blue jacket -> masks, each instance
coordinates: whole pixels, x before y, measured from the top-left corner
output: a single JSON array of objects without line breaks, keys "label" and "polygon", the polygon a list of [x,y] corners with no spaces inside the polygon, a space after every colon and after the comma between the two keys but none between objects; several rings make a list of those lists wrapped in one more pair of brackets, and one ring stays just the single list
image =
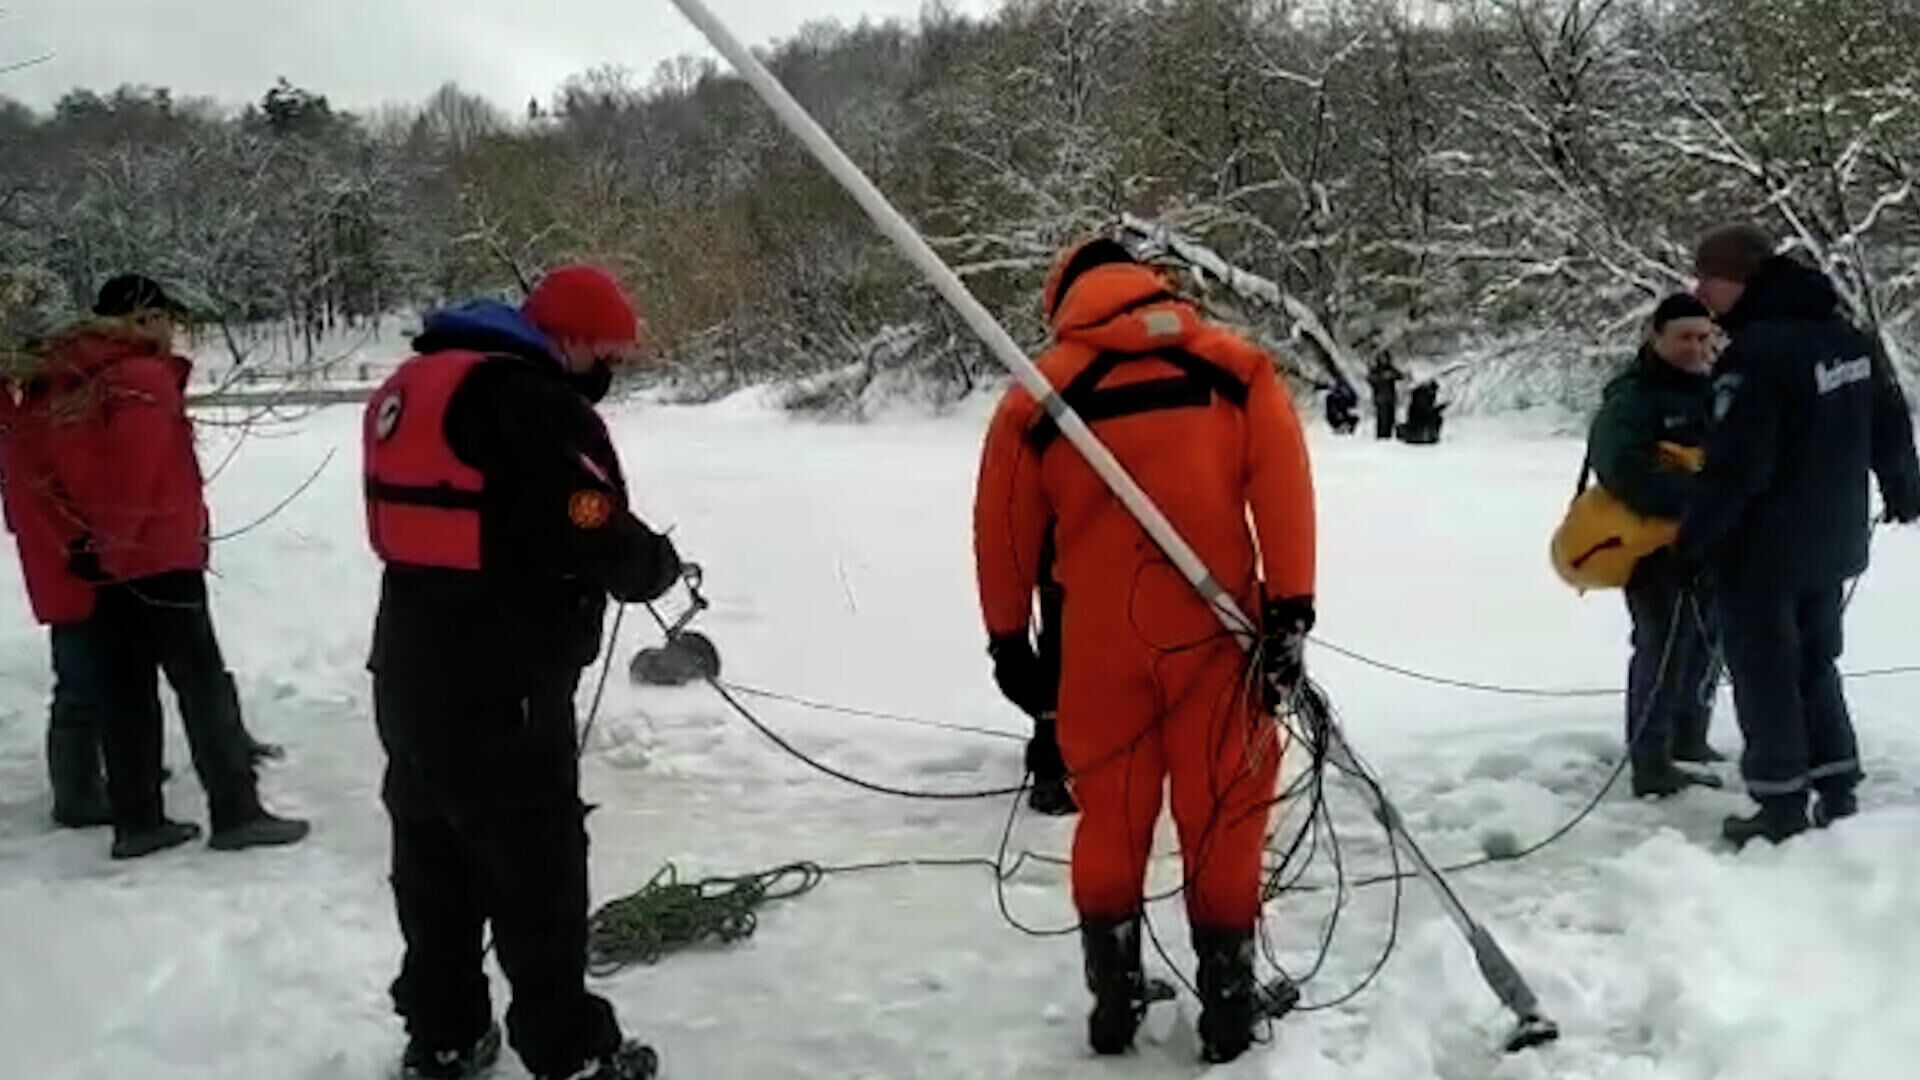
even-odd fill
[{"label": "blue jacket", "polygon": [[490,354],[503,354],[558,363],[553,342],[515,307],[494,300],[477,300],[435,312],[427,318],[422,333],[414,339],[414,349],[421,354],[460,349]]},{"label": "blue jacket", "polygon": [[1885,502],[1897,516],[1920,512],[1920,469],[1909,407],[1881,349],[1846,319],[1832,284],[1818,270],[1778,256],[1750,283],[1742,300],[1722,321],[1732,341],[1716,370],[1716,422],[1707,447],[1707,464],[1677,544],[1681,553],[1711,562],[1724,578],[1810,589],[1825,587],[1861,573],[1867,568],[1871,533],[1869,475],[1877,476]]}]

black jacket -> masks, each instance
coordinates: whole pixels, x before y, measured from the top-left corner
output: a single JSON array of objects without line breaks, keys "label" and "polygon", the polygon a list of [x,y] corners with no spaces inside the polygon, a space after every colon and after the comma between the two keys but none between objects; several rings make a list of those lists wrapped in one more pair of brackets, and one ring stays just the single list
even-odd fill
[{"label": "black jacket", "polygon": [[1601,484],[1637,514],[1679,521],[1692,503],[1698,486],[1698,475],[1662,461],[1658,448],[1662,441],[1693,449],[1705,446],[1715,401],[1712,378],[1681,371],[1659,357],[1651,348],[1644,348],[1630,369],[1614,380],[1606,389],[1603,404],[1593,424],[1588,445],[1588,461]]},{"label": "black jacket", "polygon": [[1861,573],[1867,567],[1871,529],[1868,473],[1875,474],[1891,510],[1920,504],[1920,462],[1916,462],[1912,421],[1904,395],[1881,350],[1843,316],[1834,287],[1820,272],[1782,256],[1767,264],[1723,323],[1732,340],[1716,375],[1716,418],[1698,496],[1684,522],[1679,547],[1684,554],[1711,562],[1725,577],[1776,582],[1783,587],[1821,587]]},{"label": "black jacket", "polygon": [[422,353],[461,347],[489,353],[492,358],[475,368],[449,401],[444,434],[455,456],[484,475],[481,572],[389,567],[385,574],[370,667],[384,675],[489,683],[515,690],[557,670],[578,669],[597,657],[607,597],[638,602],[658,598],[677,580],[681,565],[671,544],[631,514],[619,461],[603,424],[584,393],[549,354],[488,334],[452,334],[430,328],[415,344]]}]

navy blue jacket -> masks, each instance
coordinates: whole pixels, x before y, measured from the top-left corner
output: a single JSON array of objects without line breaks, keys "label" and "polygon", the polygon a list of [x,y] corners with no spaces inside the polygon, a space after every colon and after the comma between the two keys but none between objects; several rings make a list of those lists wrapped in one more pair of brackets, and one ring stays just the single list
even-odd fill
[{"label": "navy blue jacket", "polygon": [[1708,443],[1706,467],[1678,543],[1682,555],[1710,563],[1726,580],[1773,581],[1786,588],[1819,588],[1862,573],[1867,568],[1871,530],[1869,472],[1877,476],[1888,508],[1898,516],[1920,510],[1920,469],[1908,405],[1882,350],[1845,318],[1833,285],[1818,271],[1784,256],[1768,262],[1722,323],[1732,340],[1716,373],[1715,426]]}]

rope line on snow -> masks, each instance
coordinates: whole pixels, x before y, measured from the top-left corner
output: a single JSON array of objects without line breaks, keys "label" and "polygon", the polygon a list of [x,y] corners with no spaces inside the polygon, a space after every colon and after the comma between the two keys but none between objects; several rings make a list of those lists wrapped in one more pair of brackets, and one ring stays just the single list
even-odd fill
[{"label": "rope line on snow", "polygon": [[[1012,741],[1026,740],[1015,732],[849,706],[709,677],[709,686],[740,716],[783,751],[824,774],[870,792],[919,800],[958,801],[1013,796],[996,856],[901,858],[835,866],[800,860],[757,873],[712,876],[685,883],[672,863],[666,864],[641,890],[603,905],[590,919],[589,964],[595,974],[608,975],[702,943],[733,943],[754,935],[762,906],[811,893],[829,877],[913,869],[983,869],[993,874],[999,911],[1008,925],[1031,937],[1058,937],[1078,932],[1078,925],[1041,930],[1023,924],[1011,911],[1006,886],[1028,863],[1067,868],[1069,859],[1023,850],[1009,862],[1014,830],[1031,775],[1014,788],[953,792],[916,791],[865,780],[809,756],[765,723],[739,699],[750,697],[838,715]],[[1318,936],[1317,959],[1297,978],[1286,972],[1262,924],[1261,951],[1280,979],[1264,992],[1285,999],[1267,1019],[1277,1019],[1286,1011],[1323,1011],[1338,1008],[1360,995],[1381,976],[1400,942],[1405,883],[1417,876],[1405,868],[1389,828],[1386,837],[1390,866],[1386,873],[1350,878],[1339,833],[1327,808],[1324,780],[1329,766],[1320,732],[1290,711],[1277,717],[1296,745],[1306,750],[1314,764],[1272,802],[1292,804],[1304,798],[1307,813],[1289,843],[1281,844],[1282,823],[1270,834],[1263,900],[1272,904],[1288,895],[1334,894],[1335,900]],[[1308,1003],[1300,1000],[1300,989],[1324,970],[1349,896],[1360,889],[1394,886],[1386,942],[1356,984],[1331,999]],[[1536,842],[1510,852],[1492,853],[1439,868],[1447,875],[1530,858],[1565,839],[1596,812],[1621,781],[1661,691],[1655,691],[1636,722],[1627,749],[1596,792],[1568,820]],[[1542,698],[1620,697],[1625,690],[1518,687],[1438,676],[1388,663],[1316,638],[1316,644],[1344,657],[1406,679],[1484,693]],[[587,724],[588,733],[598,716],[625,607],[616,617]],[[1849,672],[1847,679],[1868,679],[1920,674],[1920,664]],[[1302,883],[1323,848],[1332,860],[1332,883]],[[1688,595],[1676,607],[1658,684],[1663,687]],[[1145,927],[1162,959],[1180,976],[1149,921]],[[1371,776],[1341,771],[1370,786],[1383,803],[1386,797]],[[1147,901],[1175,899],[1192,884],[1185,879],[1178,889]],[[650,604],[647,609],[664,632],[672,628]]]}]

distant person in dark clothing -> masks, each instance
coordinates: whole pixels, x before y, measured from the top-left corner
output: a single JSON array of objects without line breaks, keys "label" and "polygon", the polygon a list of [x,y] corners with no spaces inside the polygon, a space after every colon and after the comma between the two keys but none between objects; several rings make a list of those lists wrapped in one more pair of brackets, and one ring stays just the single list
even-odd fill
[{"label": "distant person in dark clothing", "polygon": [[1429,380],[1416,384],[1410,396],[1406,422],[1400,428],[1400,439],[1411,445],[1433,445],[1439,442],[1444,421],[1445,406],[1439,400],[1440,388],[1436,382]]},{"label": "distant person in dark clothing", "polygon": [[392,883],[406,954],[391,994],[409,1034],[402,1076],[430,1080],[469,1078],[490,1067],[501,1051],[483,964],[483,930],[491,923],[497,955],[514,993],[506,1024],[512,1045],[537,1080],[643,1080],[657,1073],[653,1049],[625,1039],[610,1004],[587,991],[588,843],[581,800],[574,696],[583,668],[598,655],[607,600],[652,601],[678,581],[683,569],[672,544],[633,515],[617,453],[594,406],[609,390],[613,366],[637,348],[640,320],[618,283],[601,270],[576,265],[548,273],[521,309],[483,300],[429,317],[408,359],[368,402],[363,436],[369,541],[386,566],[371,655],[376,723],[388,757],[383,796],[392,824]]},{"label": "distant person in dark clothing", "polygon": [[1393,363],[1390,357],[1383,355],[1374,364],[1370,370],[1368,380],[1373,400],[1376,419],[1376,438],[1380,440],[1390,440],[1396,437],[1398,415],[1398,386],[1407,377]]},{"label": "distant person in dark clothing", "polygon": [[1351,385],[1343,381],[1337,383],[1328,391],[1326,403],[1326,417],[1330,427],[1336,434],[1347,435],[1353,434],[1359,426],[1359,397]]},{"label": "distant person in dark clothing", "polygon": [[1880,347],[1848,321],[1833,286],[1821,272],[1776,253],[1772,238],[1753,225],[1717,229],[1703,240],[1696,256],[1700,295],[1731,339],[1716,371],[1717,416],[1699,489],[1684,522],[1677,549],[1683,559],[1711,568],[1746,751],[1741,769],[1759,812],[1725,822],[1724,835],[1737,846],[1761,838],[1776,842],[1857,812],[1856,788],[1864,776],[1837,662],[1843,650],[1844,582],[1867,569],[1871,528],[1869,476],[1877,476],[1889,518],[1904,524],[1920,519],[1920,474],[1908,404]]},{"label": "distant person in dark clothing", "polygon": [[[1652,334],[1629,370],[1610,384],[1589,438],[1588,461],[1602,486],[1642,517],[1679,522],[1693,502],[1698,488],[1699,460],[1712,418],[1715,329],[1709,310],[1692,295],[1677,295],[1662,301],[1653,315]],[[1681,568],[1669,549],[1641,559],[1624,591],[1634,626],[1627,707],[1627,734],[1636,796],[1670,797],[1694,785],[1719,786],[1717,778],[1677,768],[1675,761],[1702,763],[1721,760],[1706,742],[1717,680],[1712,600]]]}]

